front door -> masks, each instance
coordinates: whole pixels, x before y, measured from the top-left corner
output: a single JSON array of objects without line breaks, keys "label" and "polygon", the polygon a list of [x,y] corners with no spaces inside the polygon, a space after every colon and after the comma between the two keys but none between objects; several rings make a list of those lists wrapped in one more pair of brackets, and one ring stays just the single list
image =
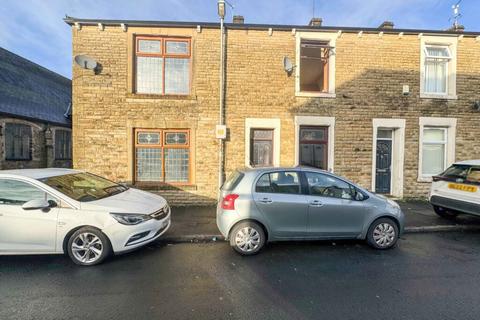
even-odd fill
[{"label": "front door", "polygon": [[268,223],[269,227],[275,238],[301,238],[305,236],[307,227],[307,206],[306,197],[301,192],[301,187],[299,173],[295,171],[275,171],[277,172],[266,173],[261,176],[257,182],[255,187],[254,200],[257,207],[264,216]]},{"label": "front door", "polygon": [[308,184],[309,194],[307,195],[308,209],[308,225],[307,229],[309,237],[318,238],[324,237],[327,238],[347,238],[356,237],[362,232],[367,211],[362,201],[355,200],[355,187],[344,181],[330,175],[316,172],[305,172],[306,179]]},{"label": "front door", "polygon": [[56,248],[55,244],[56,240],[58,208],[52,208],[45,210],[23,210],[22,205],[28,201],[38,199],[50,200],[48,194],[34,186],[22,181],[4,179],[0,179],[0,252],[9,253],[50,253],[54,252]]},{"label": "front door", "polygon": [[302,165],[328,170],[328,127],[310,126],[301,126],[299,134],[299,164]]},{"label": "front door", "polygon": [[387,194],[391,194],[391,178],[392,156],[392,130],[379,130],[378,132],[376,148],[376,168],[375,191],[376,193]]}]

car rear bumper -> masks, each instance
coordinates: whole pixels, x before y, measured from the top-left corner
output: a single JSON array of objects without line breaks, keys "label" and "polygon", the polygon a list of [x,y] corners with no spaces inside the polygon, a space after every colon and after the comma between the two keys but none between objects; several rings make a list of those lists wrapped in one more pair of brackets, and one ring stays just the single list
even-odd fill
[{"label": "car rear bumper", "polygon": [[476,215],[480,215],[480,204],[465,201],[449,198],[444,197],[436,195],[432,195],[430,198],[430,203],[433,205],[448,208],[454,210],[460,211],[466,213]]}]

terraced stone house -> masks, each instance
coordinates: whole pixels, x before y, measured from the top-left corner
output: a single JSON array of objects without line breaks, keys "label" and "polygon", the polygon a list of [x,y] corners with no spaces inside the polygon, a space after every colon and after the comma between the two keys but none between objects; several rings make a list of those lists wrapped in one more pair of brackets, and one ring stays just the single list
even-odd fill
[{"label": "terraced stone house", "polygon": [[146,21],[89,20],[67,17],[65,21],[72,27],[73,56],[88,55],[100,63],[96,72],[73,65],[73,167],[84,169],[160,193],[176,204],[209,203],[216,201],[220,168],[228,175],[237,167],[309,165],[336,172],[371,190],[396,197],[426,197],[432,177],[457,160],[480,158],[480,101],[480,33],[464,31],[460,28],[445,30],[397,29],[388,21],[377,28],[323,26],[319,18],[304,26],[245,24],[239,16],[225,27],[225,84],[223,116],[227,131],[222,159],[215,127],[220,123],[220,26],[216,23]]}]

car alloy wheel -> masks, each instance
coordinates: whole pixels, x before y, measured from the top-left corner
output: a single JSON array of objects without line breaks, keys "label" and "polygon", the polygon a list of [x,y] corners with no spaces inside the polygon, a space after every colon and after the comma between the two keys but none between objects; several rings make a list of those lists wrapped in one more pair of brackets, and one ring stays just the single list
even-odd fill
[{"label": "car alloy wheel", "polygon": [[72,252],[75,258],[85,264],[91,264],[96,262],[102,255],[104,247],[102,242],[99,237],[89,232],[85,232],[81,233],[75,237],[72,243]]},{"label": "car alloy wheel", "polygon": [[238,248],[243,251],[247,252],[251,252],[257,249],[260,243],[260,236],[258,232],[258,231],[251,227],[245,227],[239,230],[238,230],[235,236],[235,243]]},{"label": "car alloy wheel", "polygon": [[394,227],[390,224],[385,222],[377,225],[373,231],[373,238],[377,245],[381,247],[388,247],[395,241],[396,237],[396,233]]}]

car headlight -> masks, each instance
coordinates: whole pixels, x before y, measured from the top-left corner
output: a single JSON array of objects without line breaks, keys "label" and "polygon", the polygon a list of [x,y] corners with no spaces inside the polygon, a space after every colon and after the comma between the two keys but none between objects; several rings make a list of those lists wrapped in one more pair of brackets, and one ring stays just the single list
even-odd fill
[{"label": "car headlight", "polygon": [[110,213],[110,215],[114,218],[120,223],[126,225],[136,225],[143,222],[148,220],[152,218],[151,217],[147,215],[139,214],[117,213]]}]

